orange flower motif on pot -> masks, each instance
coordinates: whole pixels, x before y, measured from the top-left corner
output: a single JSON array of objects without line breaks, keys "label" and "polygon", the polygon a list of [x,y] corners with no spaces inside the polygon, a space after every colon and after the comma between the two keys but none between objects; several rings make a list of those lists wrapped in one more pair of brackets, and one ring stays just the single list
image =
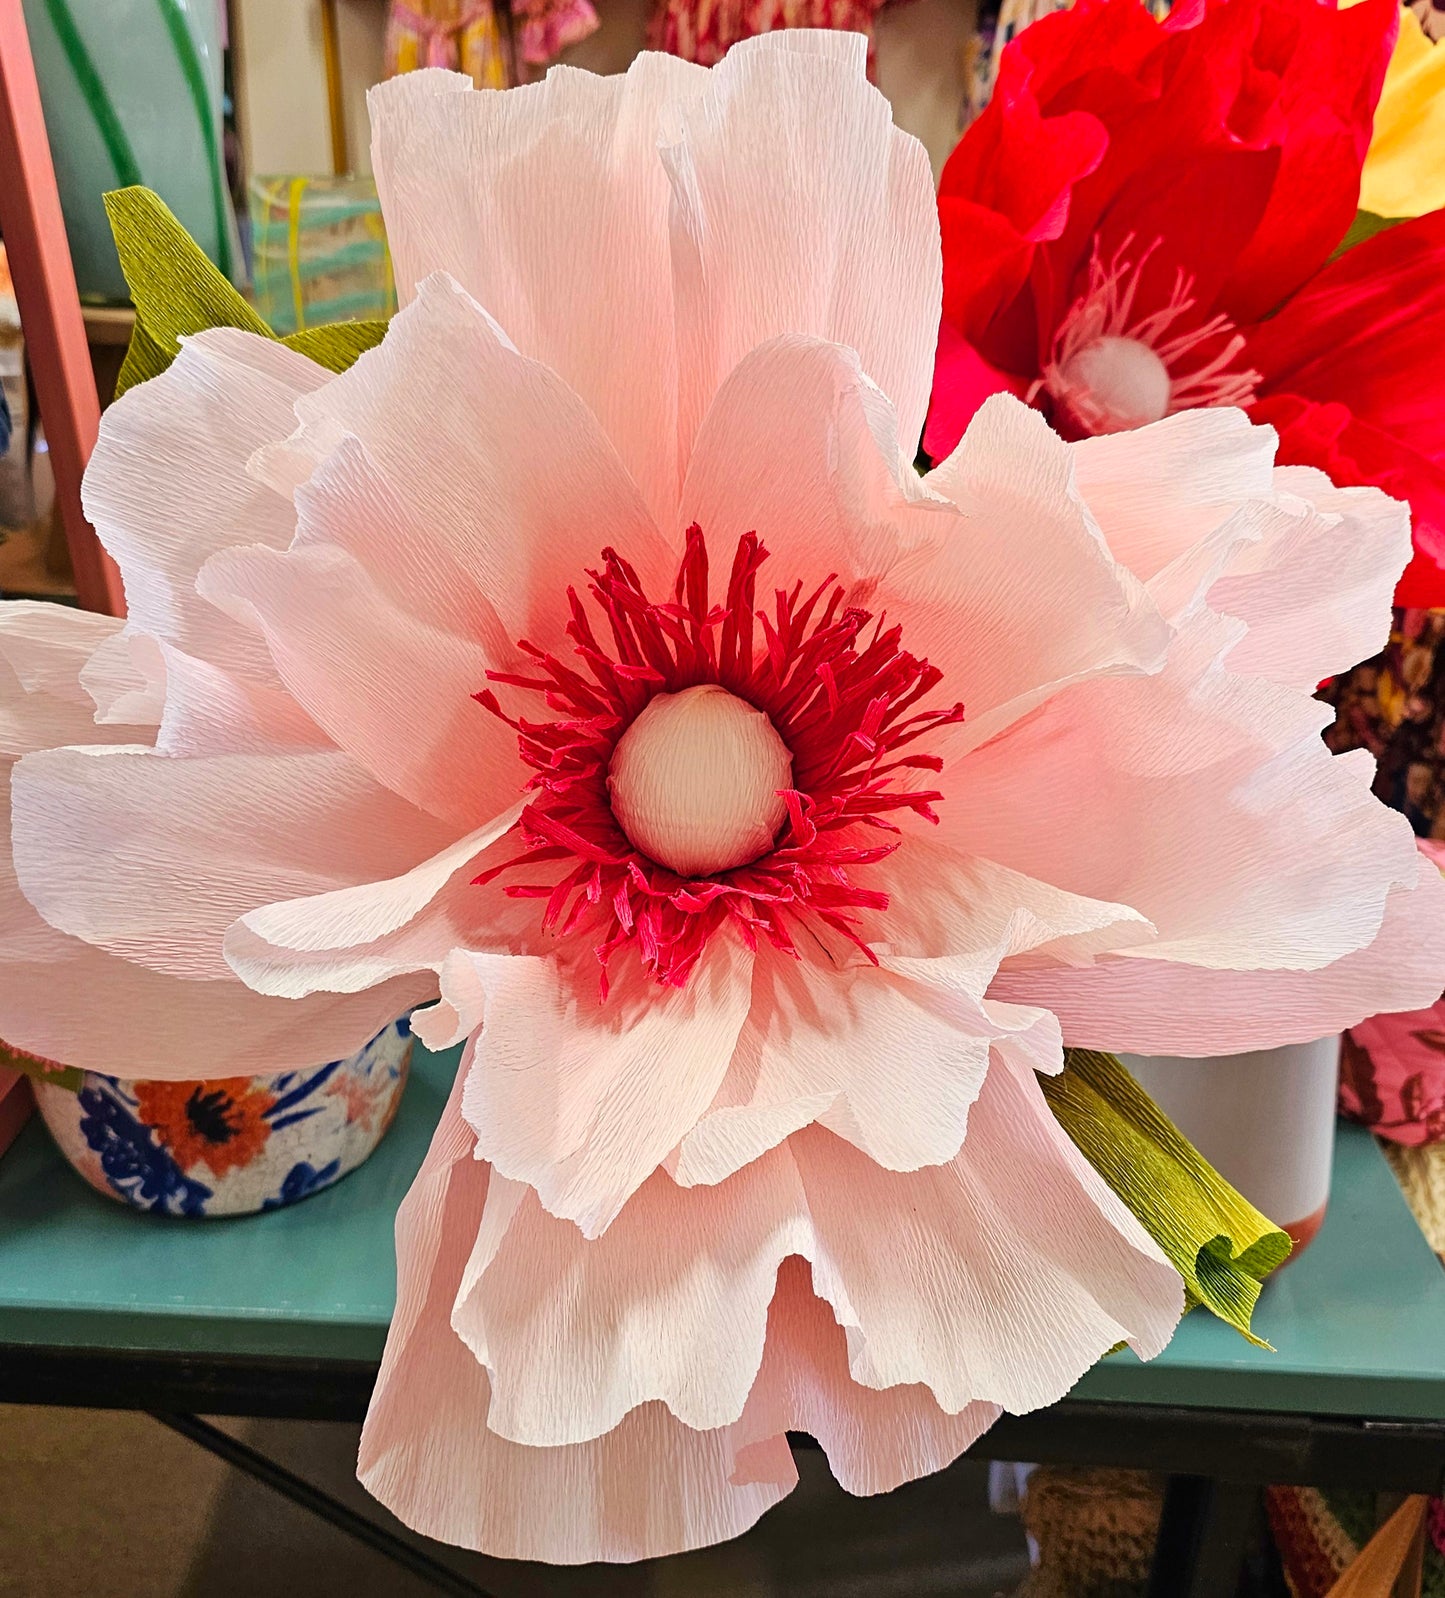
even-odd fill
[{"label": "orange flower motif on pot", "polygon": [[197,1082],[142,1082],[135,1085],[141,1121],[155,1130],[183,1172],[202,1162],[218,1177],[246,1165],[262,1150],[272,1130],[266,1118],[275,1101],[273,1095],[260,1089],[249,1078],[239,1077]]}]

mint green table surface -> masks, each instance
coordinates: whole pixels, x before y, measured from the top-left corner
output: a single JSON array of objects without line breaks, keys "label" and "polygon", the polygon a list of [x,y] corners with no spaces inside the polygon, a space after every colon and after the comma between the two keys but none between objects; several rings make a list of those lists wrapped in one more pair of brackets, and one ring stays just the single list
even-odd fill
[{"label": "mint green table surface", "polygon": [[[335,1187],[285,1210],[243,1219],[186,1221],[138,1215],[94,1193],[66,1167],[36,1122],[0,1160],[0,1343],[225,1355],[374,1360],[380,1354],[394,1298],[392,1222],[440,1112],[456,1055],[426,1056],[421,1051],[396,1124],[371,1161]],[[1185,1321],[1167,1352],[1147,1366],[1127,1354],[1109,1359],[1086,1376],[1074,1391],[1079,1399],[1388,1418],[1445,1419],[1445,1273],[1421,1237],[1387,1166],[1367,1133],[1345,1126],[1339,1135],[1334,1196],[1324,1228],[1308,1252],[1266,1288],[1255,1326],[1278,1352],[1260,1351],[1197,1311]]]}]

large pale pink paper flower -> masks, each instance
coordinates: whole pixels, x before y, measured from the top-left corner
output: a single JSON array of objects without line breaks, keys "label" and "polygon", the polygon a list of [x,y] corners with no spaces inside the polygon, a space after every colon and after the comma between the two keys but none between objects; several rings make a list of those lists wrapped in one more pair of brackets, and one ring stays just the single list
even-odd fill
[{"label": "large pale pink paper flower", "polygon": [[[415,73],[374,92],[375,163],[406,305],[380,346],[338,379],[234,332],[191,339],[173,368],[110,411],[87,485],[89,511],[125,573],[135,636],[162,629],[195,669],[166,675],[167,751],[47,751],[16,768],[14,838],[21,886],[47,922],[148,972],[187,963],[225,909],[229,967],[277,1001],[363,993],[422,973],[442,994],[415,1026],[434,1047],[466,1040],[462,1072],[398,1227],[399,1306],[362,1448],[362,1480],[414,1528],[497,1554],[558,1560],[643,1558],[737,1534],[793,1485],[788,1428],[818,1435],[845,1487],[875,1492],[950,1461],[1000,1412],[1049,1404],[1121,1339],[1148,1357],[1167,1341],[1182,1305],[1179,1277],[1053,1121],[1036,1082],[1072,1043],[1196,1055],[1302,1039],[1433,998],[1445,983],[1445,887],[1420,871],[1408,824],[1371,798],[1367,763],[1326,754],[1313,684],[1378,648],[1410,544],[1407,513],[1379,494],[1273,468],[1273,434],[1223,411],[1070,447],[1008,397],[985,405],[954,455],[923,480],[911,468],[927,401],[939,307],[939,248],[928,163],[865,80],[862,40],[785,32],[739,48],[711,72],[649,55],[618,79],[556,69],[543,84],[499,95],[441,73]],[[259,887],[313,862],[317,882],[260,897]]]},{"label": "large pale pink paper flower", "polygon": [[[259,995],[240,982],[221,957],[221,938],[234,911],[221,900],[212,907],[209,937],[187,928],[189,972],[131,963],[120,945],[113,952],[57,930],[42,919],[21,892],[9,848],[0,853],[0,1036],[11,1046],[50,1062],[125,1075],[156,1078],[223,1074],[262,1059],[274,1071],[350,1054],[392,1018],[426,995],[427,984],[411,977],[356,995],[317,994],[296,1004]],[[90,745],[85,758],[101,755],[104,746],[169,747],[174,722],[163,717],[165,644],[109,618],[50,605],[9,601],[0,608],[0,836],[10,837],[11,775],[17,758],[57,746]],[[286,881],[284,871],[252,886],[251,902]]]}]

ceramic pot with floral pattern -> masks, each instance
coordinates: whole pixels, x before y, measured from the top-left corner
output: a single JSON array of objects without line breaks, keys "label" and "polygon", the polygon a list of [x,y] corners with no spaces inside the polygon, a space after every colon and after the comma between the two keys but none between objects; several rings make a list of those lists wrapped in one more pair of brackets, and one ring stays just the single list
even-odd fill
[{"label": "ceramic pot with floral pattern", "polygon": [[174,1082],[124,1081],[95,1072],[81,1072],[77,1090],[35,1077],[38,1111],[66,1159],[95,1190],[138,1209],[170,1216],[203,1217],[254,1213],[284,1206],[331,1185],[361,1164],[377,1146],[396,1113],[408,1073],[412,1040],[406,1017],[387,1027],[353,1056],[307,1070],[252,1077]]}]

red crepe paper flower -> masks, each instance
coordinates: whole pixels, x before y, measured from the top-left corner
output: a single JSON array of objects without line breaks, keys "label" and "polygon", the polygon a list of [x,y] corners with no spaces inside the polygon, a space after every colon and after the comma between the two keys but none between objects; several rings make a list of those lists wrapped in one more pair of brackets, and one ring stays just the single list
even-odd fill
[{"label": "red crepe paper flower", "polygon": [[1371,0],[1342,12],[1313,0],[1187,0],[1159,23],[1135,0],[1085,0],[1028,28],[1004,51],[996,95],[945,166],[939,198],[945,269],[943,320],[925,449],[935,459],[946,457],[987,395],[1006,389],[1041,409],[1064,436],[1079,438],[1136,427],[1191,407],[1237,405],[1280,430],[1280,462],[1321,467],[1339,484],[1377,484],[1413,506],[1416,555],[1395,596],[1405,606],[1445,605],[1445,392],[1434,367],[1445,341],[1445,213],[1432,213],[1393,228],[1331,261],[1355,214],[1373,114],[1399,22],[1394,0]]}]

